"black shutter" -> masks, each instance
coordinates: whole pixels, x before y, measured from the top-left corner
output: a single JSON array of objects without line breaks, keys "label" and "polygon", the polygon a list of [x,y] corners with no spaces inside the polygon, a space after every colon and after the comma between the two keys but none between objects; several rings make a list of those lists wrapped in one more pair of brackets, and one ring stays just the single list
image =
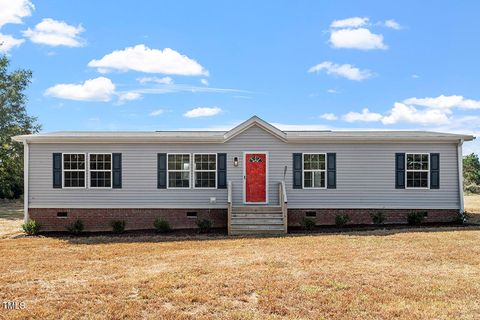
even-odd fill
[{"label": "black shutter", "polygon": [[327,153],[327,188],[330,189],[335,189],[336,187],[336,153]]},{"label": "black shutter", "polygon": [[440,164],[439,157],[440,159],[439,153],[431,153],[430,156],[430,189],[439,189],[440,187]]},{"label": "black shutter", "polygon": [[217,156],[217,188],[220,189],[226,189],[227,187],[227,154],[225,153],[218,153]]},{"label": "black shutter", "polygon": [[405,153],[396,153],[395,158],[395,188],[398,189],[405,189]]},{"label": "black shutter", "polygon": [[157,154],[157,188],[162,189],[166,189],[167,185],[167,154],[165,153],[161,153]]},{"label": "black shutter", "polygon": [[112,156],[112,176],[113,180],[112,184],[112,188],[122,188],[122,154],[120,153],[113,153]]},{"label": "black shutter", "polygon": [[53,172],[53,188],[62,188],[62,153],[53,153],[53,162],[52,166]]},{"label": "black shutter", "polygon": [[302,166],[302,153],[293,153],[293,188],[296,189],[302,189],[303,185]]}]

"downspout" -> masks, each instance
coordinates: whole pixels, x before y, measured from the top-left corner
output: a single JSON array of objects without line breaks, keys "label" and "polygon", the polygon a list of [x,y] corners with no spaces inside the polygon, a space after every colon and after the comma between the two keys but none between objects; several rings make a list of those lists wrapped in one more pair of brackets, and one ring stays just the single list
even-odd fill
[{"label": "downspout", "polygon": [[464,140],[460,139],[458,144],[457,147],[458,169],[458,177],[459,187],[460,207],[460,213],[464,213],[464,200],[463,179],[463,160],[462,147]]},{"label": "downspout", "polygon": [[29,214],[28,210],[29,204],[29,146],[27,140],[24,140],[24,222],[26,223],[29,219]]}]

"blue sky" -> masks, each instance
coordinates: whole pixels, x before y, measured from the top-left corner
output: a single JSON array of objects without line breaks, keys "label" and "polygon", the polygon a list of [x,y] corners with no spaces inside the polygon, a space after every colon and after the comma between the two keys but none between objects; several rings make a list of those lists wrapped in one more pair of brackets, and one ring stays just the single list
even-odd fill
[{"label": "blue sky", "polygon": [[[30,68],[34,73],[33,82],[28,90],[28,112],[39,117],[45,131],[74,130],[149,130],[229,128],[255,114],[285,129],[415,129],[480,134],[480,84],[478,56],[480,45],[478,40],[480,2],[474,1],[451,2],[415,1],[274,1],[135,1],[45,1],[11,0],[0,2],[0,49],[10,57],[12,67]],[[480,143],[465,144],[465,152],[480,151]]]}]

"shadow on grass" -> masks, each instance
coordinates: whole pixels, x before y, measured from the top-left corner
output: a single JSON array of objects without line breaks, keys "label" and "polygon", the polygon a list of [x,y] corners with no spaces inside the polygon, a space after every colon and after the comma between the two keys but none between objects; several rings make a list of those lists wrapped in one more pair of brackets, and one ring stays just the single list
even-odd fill
[{"label": "shadow on grass", "polygon": [[54,232],[44,233],[40,236],[67,241],[72,244],[87,244],[91,245],[100,244],[125,243],[163,243],[185,241],[210,241],[248,239],[292,238],[293,237],[316,236],[320,237],[330,235],[357,236],[388,236],[403,233],[427,233],[457,231],[475,231],[480,230],[480,225],[436,224],[424,224],[419,226],[399,225],[360,225],[340,227],[333,226],[319,227],[311,231],[307,231],[299,229],[289,230],[289,233],[284,235],[262,235],[228,236],[225,229],[216,229],[209,233],[204,234],[200,234],[195,230],[178,230],[165,234],[160,234],[156,233],[152,230],[143,230],[127,231],[122,234],[114,234],[110,232],[98,232],[84,233],[80,235],[72,235],[65,232]]}]

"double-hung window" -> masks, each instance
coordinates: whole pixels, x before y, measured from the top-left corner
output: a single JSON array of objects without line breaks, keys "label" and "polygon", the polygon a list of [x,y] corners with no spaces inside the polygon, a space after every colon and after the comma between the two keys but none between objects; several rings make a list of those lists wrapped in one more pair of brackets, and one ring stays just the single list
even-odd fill
[{"label": "double-hung window", "polygon": [[303,153],[303,188],[326,188],[326,153],[314,153],[316,154],[308,153]]},{"label": "double-hung window", "polygon": [[112,154],[96,154],[89,154],[89,170],[90,180],[89,178],[91,188],[112,188]]},{"label": "double-hung window", "polygon": [[429,170],[430,169],[429,162],[429,154],[421,153],[406,153],[406,188],[429,188]]},{"label": "double-hung window", "polygon": [[168,176],[168,188],[190,188],[190,154],[168,154],[167,166]]},{"label": "double-hung window", "polygon": [[195,188],[216,188],[216,174],[217,154],[194,154],[194,184]]},{"label": "double-hung window", "polygon": [[62,166],[63,174],[63,188],[86,188],[86,155],[83,153],[64,153],[63,156]]}]

